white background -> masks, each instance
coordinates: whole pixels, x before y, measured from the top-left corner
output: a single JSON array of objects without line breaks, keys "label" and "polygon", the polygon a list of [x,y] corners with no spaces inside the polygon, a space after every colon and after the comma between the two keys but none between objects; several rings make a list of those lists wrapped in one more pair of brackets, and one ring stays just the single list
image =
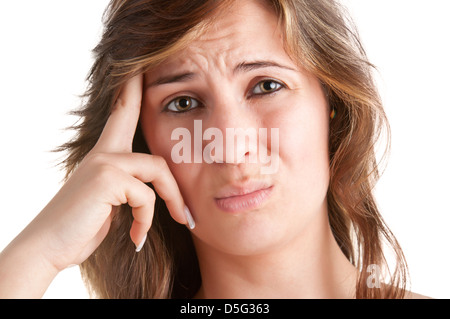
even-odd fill
[{"label": "white background", "polygon": [[[386,170],[376,189],[377,198],[384,217],[402,246],[409,264],[413,291],[437,298],[450,298],[448,272],[450,261],[448,246],[450,242],[450,207],[448,203],[450,185],[449,140],[450,104],[449,100],[450,74],[450,2],[446,0],[343,0],[354,18],[370,59],[378,68],[377,79],[392,129],[392,150]],[[86,85],[85,78],[92,63],[91,49],[96,45],[101,33],[101,18],[108,1],[68,0],[46,0],[38,1],[0,1],[0,104],[1,108],[0,125],[1,158],[0,163],[0,251],[38,214],[60,187],[63,173],[55,167],[60,155],[49,151],[68,140],[72,133],[62,130],[77,120],[66,113],[78,106]],[[87,293],[80,278],[78,266],[59,273],[44,297],[49,298],[88,298]]]}]

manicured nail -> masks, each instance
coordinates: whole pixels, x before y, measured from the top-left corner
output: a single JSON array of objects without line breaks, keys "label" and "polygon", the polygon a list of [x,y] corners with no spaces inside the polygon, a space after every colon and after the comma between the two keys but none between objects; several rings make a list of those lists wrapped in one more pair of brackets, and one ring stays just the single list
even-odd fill
[{"label": "manicured nail", "polygon": [[144,245],[147,238],[147,234],[145,234],[145,235],[141,242],[137,247],[136,245],[136,252],[140,252]]},{"label": "manicured nail", "polygon": [[184,208],[184,212],[188,222],[188,225],[191,230],[195,228],[195,222],[190,211],[186,205]]}]

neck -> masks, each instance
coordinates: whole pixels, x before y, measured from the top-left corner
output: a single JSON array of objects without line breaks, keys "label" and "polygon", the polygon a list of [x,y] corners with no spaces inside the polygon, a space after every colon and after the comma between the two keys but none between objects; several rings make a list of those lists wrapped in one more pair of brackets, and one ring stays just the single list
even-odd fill
[{"label": "neck", "polygon": [[348,261],[338,246],[330,229],[326,212],[324,214],[320,214],[308,229],[288,244],[263,254],[247,256],[235,256],[217,250],[194,238],[202,277],[202,285],[196,297],[201,298],[231,298],[338,298],[354,298],[357,271],[355,267]]}]

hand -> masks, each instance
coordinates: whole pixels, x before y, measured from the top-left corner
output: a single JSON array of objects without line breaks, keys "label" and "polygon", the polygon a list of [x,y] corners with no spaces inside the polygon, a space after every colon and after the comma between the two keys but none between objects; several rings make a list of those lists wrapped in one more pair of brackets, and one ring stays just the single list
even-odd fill
[{"label": "hand", "polygon": [[44,254],[45,258],[60,271],[72,264],[79,264],[89,257],[102,241],[108,232],[113,214],[119,205],[127,203],[131,206],[134,220],[130,232],[131,239],[138,247],[144,239],[151,225],[154,213],[155,192],[144,183],[152,182],[160,197],[164,199],[173,220],[186,225],[187,221],[184,211],[184,202],[177,184],[166,163],[162,157],[146,154],[132,153],[132,143],[140,113],[142,96],[143,76],[139,75],[129,80],[122,89],[109,118],[98,141],[65,184],[38,216],[28,227],[27,231],[39,234],[38,238],[46,243]]}]

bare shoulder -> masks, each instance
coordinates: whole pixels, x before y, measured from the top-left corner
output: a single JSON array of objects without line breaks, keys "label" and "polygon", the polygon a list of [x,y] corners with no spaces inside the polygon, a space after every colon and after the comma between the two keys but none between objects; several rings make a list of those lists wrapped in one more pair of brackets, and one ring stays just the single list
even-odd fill
[{"label": "bare shoulder", "polygon": [[433,298],[416,293],[408,291],[406,291],[404,300],[405,299],[433,299]]}]

